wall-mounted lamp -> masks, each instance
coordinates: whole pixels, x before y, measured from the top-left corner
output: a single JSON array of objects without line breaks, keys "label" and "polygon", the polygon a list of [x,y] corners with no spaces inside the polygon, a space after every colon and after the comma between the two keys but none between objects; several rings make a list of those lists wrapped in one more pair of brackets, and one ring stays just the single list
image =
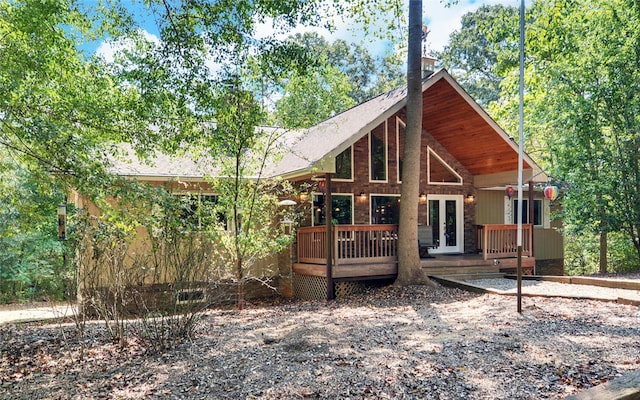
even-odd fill
[{"label": "wall-mounted lamp", "polygon": [[306,192],[302,192],[304,193],[301,193],[299,197],[300,197],[300,202],[306,202],[308,199],[308,194]]},{"label": "wall-mounted lamp", "polygon": [[471,194],[467,194],[466,199],[467,203],[473,203],[475,201],[475,197],[474,195],[470,193]]},{"label": "wall-mounted lamp", "polygon": [[364,201],[365,199],[366,201],[367,195],[364,193],[366,192],[361,191],[359,194],[359,199]]},{"label": "wall-mounted lamp", "polygon": [[425,193],[421,193],[419,197],[419,200],[422,202],[426,202],[427,198],[427,195]]}]

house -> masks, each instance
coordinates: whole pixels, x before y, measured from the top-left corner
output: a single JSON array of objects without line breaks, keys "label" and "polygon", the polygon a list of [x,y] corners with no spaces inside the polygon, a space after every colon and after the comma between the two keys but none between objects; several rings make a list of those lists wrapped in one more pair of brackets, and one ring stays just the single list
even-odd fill
[{"label": "house", "polygon": [[[295,200],[304,207],[303,218],[298,222],[297,239],[289,257],[279,256],[279,271],[293,278],[284,280],[280,290],[305,298],[323,298],[335,284],[348,288],[351,282],[393,279],[397,273],[397,228],[400,201],[410,201],[400,198],[406,114],[406,88],[398,88],[352,108],[300,133],[283,158],[269,168],[269,174],[286,179],[297,184],[310,183],[314,189]],[[520,208],[516,196],[510,196],[508,188],[517,186],[518,146],[444,69],[423,80],[423,124],[421,158],[420,197],[410,200],[419,202],[419,223],[429,228],[431,239],[429,254],[434,257],[421,260],[424,268],[460,267],[486,265],[505,271],[515,270],[517,209],[523,212],[523,265],[528,273],[545,274],[563,274],[563,240],[550,216],[551,205],[540,188],[549,178],[529,156],[524,156],[523,176],[526,195]],[[193,173],[197,167],[157,160],[155,164],[119,172],[143,179],[161,182],[177,176],[185,177],[193,185],[203,174]]]},{"label": "house", "polygon": [[[275,168],[274,173],[293,181],[320,179],[320,187],[330,188],[330,196],[324,189],[310,194],[306,216],[298,231],[298,256],[293,268],[298,285],[313,288],[326,286],[326,250],[319,252],[317,243],[324,243],[325,201],[330,197],[332,214],[335,225],[332,276],[339,280],[393,278],[398,270],[395,245],[402,177],[403,132],[406,118],[406,88],[400,88],[381,95],[310,128]],[[433,248],[429,252],[437,257],[423,261],[423,266],[442,265],[438,255],[481,255],[476,259],[448,258],[448,265],[500,264],[502,271],[514,272],[516,251],[517,196],[509,196],[505,189],[517,186],[518,146],[444,69],[423,80],[423,123],[420,188],[419,207],[419,223],[431,227]],[[523,172],[525,196],[523,200],[523,265],[530,274],[563,274],[563,240],[550,218],[550,203],[536,187],[548,181],[548,177],[532,159],[525,154]]]}]

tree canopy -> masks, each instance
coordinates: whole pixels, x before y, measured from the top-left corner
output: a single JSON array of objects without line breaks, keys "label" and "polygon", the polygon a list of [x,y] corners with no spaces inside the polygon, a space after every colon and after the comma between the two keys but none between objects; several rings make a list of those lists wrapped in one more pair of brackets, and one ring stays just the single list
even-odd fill
[{"label": "tree canopy", "polygon": [[294,70],[283,76],[276,85],[273,91],[281,93],[281,97],[276,101],[275,108],[276,125],[282,125],[288,127],[308,127],[369,99],[385,91],[404,84],[404,75],[398,60],[391,56],[373,56],[364,46],[339,39],[331,43],[313,31],[291,37],[287,40],[307,50],[315,62],[303,73]]},{"label": "tree canopy", "polygon": [[[33,172],[35,176],[62,188],[52,208],[65,197],[65,192],[72,186],[96,200],[124,191],[127,185],[115,185],[109,170],[110,161],[122,153],[117,143],[129,143],[141,158],[158,149],[173,153],[188,149],[196,153],[225,158],[228,154],[230,123],[238,122],[243,109],[227,107],[229,97],[242,92],[260,100],[259,87],[274,85],[289,74],[302,85],[307,71],[318,64],[313,53],[294,41],[283,39],[293,28],[303,25],[331,28],[335,18],[349,17],[366,29],[373,16],[388,18],[390,24],[396,23],[399,9],[391,17],[385,14],[397,6],[395,0],[387,0],[370,9],[367,1],[332,2],[297,0],[258,0],[210,1],[200,0],[185,2],[149,1],[90,3],[72,0],[8,1],[0,4],[0,145],[3,159],[13,160],[3,164],[16,177],[24,177],[20,170]],[[119,49],[112,63],[84,53],[85,45],[107,39]],[[240,145],[249,147],[256,143],[250,136],[261,133],[244,126],[240,134],[250,134]],[[333,80],[331,65],[324,65],[316,76]],[[155,25],[157,40],[143,31],[143,23]],[[346,94],[344,107],[350,106]],[[248,123],[255,125],[258,121],[252,118]],[[357,93],[351,86],[349,94]],[[338,87],[348,87],[338,81]],[[339,68],[351,67],[343,63]]]},{"label": "tree canopy", "polygon": [[[525,83],[525,118],[526,151],[537,159],[562,189],[562,215],[569,246],[583,234],[604,235],[611,233],[623,234],[629,244],[637,250],[631,266],[637,265],[640,255],[639,228],[640,189],[638,115],[640,110],[636,88],[638,80],[637,69],[639,61],[638,6],[634,1],[614,0],[593,0],[585,3],[567,0],[547,1],[540,0],[533,3],[527,14]],[[517,73],[514,68],[503,70],[499,101],[491,105],[492,112],[507,131],[514,132],[517,125]]]},{"label": "tree canopy", "polygon": [[461,28],[450,35],[449,42],[441,52],[437,52],[436,56],[443,67],[448,69],[453,76],[458,80],[478,103],[485,106],[500,99],[500,86],[506,72],[518,65],[518,9],[514,7],[501,5],[484,5],[477,10],[463,15],[461,21]]}]

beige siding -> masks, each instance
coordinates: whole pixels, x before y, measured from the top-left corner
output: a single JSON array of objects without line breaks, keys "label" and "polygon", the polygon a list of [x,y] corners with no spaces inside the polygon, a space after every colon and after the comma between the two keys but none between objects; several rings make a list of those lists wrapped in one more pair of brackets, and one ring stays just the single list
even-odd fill
[{"label": "beige siding", "polygon": [[[172,250],[167,250],[160,259],[151,255],[152,246],[148,231],[139,225],[136,229],[135,238],[119,247],[119,251],[100,256],[104,252],[96,252],[89,238],[85,238],[78,260],[80,268],[80,288],[108,286],[116,281],[126,286],[169,284],[180,280],[199,281],[234,280],[234,266],[224,261],[219,244],[201,238],[197,236],[185,240],[183,251],[176,255]],[[255,261],[251,268],[245,269],[245,276],[260,277],[276,277],[283,273],[278,268],[283,268],[285,273],[290,265],[279,266],[279,254],[274,254]],[[73,193],[69,200],[74,203],[75,207],[83,210],[93,216],[100,216],[100,211],[96,205],[83,196]],[[198,259],[203,256],[200,262],[188,263],[192,259]],[[92,232],[87,233],[92,237]]]},{"label": "beige siding", "polygon": [[497,190],[479,190],[478,195],[476,215],[476,219],[475,224],[481,225],[482,224],[504,224],[504,192]]},{"label": "beige siding", "polygon": [[[505,223],[505,195],[503,190],[479,190],[478,194],[476,220],[475,223],[479,225],[484,224],[501,224]],[[534,230],[534,256],[539,260],[554,260],[563,258],[563,236],[558,232],[559,224],[555,222],[551,224],[551,229],[545,229],[537,226]],[[534,198],[542,198],[540,194],[536,193]],[[548,208],[543,211],[548,213]]]},{"label": "beige siding", "polygon": [[553,259],[561,259],[564,257],[563,252],[563,237],[559,232],[553,229],[548,229],[536,228],[534,231],[534,256],[538,259],[542,260]]}]

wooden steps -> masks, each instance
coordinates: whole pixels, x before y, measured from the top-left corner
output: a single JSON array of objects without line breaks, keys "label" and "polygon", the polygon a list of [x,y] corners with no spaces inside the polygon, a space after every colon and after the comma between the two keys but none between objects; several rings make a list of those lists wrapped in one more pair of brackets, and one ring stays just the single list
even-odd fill
[{"label": "wooden steps", "polygon": [[436,266],[422,267],[422,270],[430,276],[440,276],[459,275],[482,274],[492,274],[505,275],[500,272],[500,266],[488,265],[481,265],[459,266]]}]

